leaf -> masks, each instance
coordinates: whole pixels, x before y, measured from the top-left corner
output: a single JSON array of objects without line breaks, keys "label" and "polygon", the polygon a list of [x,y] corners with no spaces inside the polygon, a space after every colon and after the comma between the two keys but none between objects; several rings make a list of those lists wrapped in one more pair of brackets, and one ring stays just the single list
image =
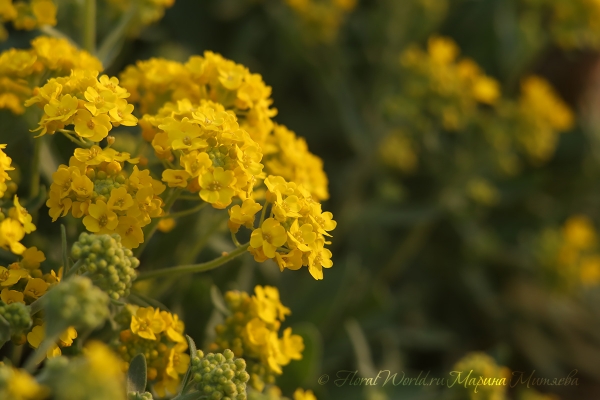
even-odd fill
[{"label": "leaf", "polygon": [[137,354],[132,360],[129,366],[127,377],[127,392],[135,392],[144,393],[146,388],[147,380],[147,368],[145,356],[142,354]]},{"label": "leaf", "polygon": [[[189,366],[184,377],[183,378],[178,391],[179,396],[176,398],[181,399],[182,399],[186,396],[180,397],[183,393],[186,387],[191,374],[191,361]],[[193,360],[193,359],[196,355],[197,349],[196,345],[193,339],[188,335],[186,335],[186,339],[187,339],[190,352],[190,359]]]},{"label": "leaf", "polygon": [[230,315],[230,312],[227,306],[222,294],[216,285],[212,285],[210,290],[210,294],[212,302],[216,309],[217,309],[222,313],[225,315]]}]

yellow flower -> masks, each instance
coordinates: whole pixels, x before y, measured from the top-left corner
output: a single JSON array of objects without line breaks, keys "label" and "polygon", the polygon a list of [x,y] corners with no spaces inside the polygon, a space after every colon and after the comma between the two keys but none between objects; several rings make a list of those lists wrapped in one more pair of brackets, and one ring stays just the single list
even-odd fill
[{"label": "yellow flower", "polygon": [[86,198],[90,197],[93,193],[94,189],[94,185],[92,181],[85,175],[73,175],[71,183],[71,188],[79,198]]},{"label": "yellow flower", "polygon": [[586,215],[577,215],[569,218],[565,223],[563,229],[563,236],[567,244],[581,250],[587,249],[591,247],[595,244],[597,239],[596,235],[597,235],[592,222]]},{"label": "yellow flower", "polygon": [[300,249],[295,249],[285,254],[277,252],[275,259],[282,272],[286,268],[292,270],[297,270],[301,268],[303,264],[303,253]]},{"label": "yellow flower", "polygon": [[161,317],[165,323],[164,330],[166,334],[172,341],[180,343],[185,343],[185,339],[182,334],[184,331],[184,326],[183,322],[179,319],[177,315],[165,311],[161,311],[160,314]]},{"label": "yellow flower", "polygon": [[318,232],[322,234],[328,236],[332,236],[326,232],[333,230],[337,225],[336,221],[332,220],[333,216],[331,212],[325,212],[321,213],[320,205],[313,205],[312,210],[313,211],[310,217],[312,221]]},{"label": "yellow flower", "polygon": [[268,286],[255,286],[255,295],[253,298],[253,304],[259,317],[264,321],[268,323],[275,323],[276,320],[284,320],[286,315],[292,314],[291,313],[290,309],[284,306],[280,301],[279,292],[276,287]]},{"label": "yellow flower", "polygon": [[188,172],[184,170],[180,170],[166,169],[162,174],[162,181],[166,183],[170,187],[178,187],[185,188],[188,184],[188,180],[191,176]]},{"label": "yellow flower", "polygon": [[47,398],[49,392],[47,387],[42,386],[30,375],[25,371],[10,367],[1,362],[0,363],[0,370],[2,374],[3,380],[0,390],[0,398],[14,400],[38,400]]},{"label": "yellow flower", "polygon": [[94,204],[90,205],[88,209],[89,214],[83,218],[83,222],[87,229],[91,232],[103,234],[104,233],[109,233],[115,230],[119,222],[115,213],[109,209],[107,204],[104,201],[100,200]]},{"label": "yellow flower", "polygon": [[262,209],[262,206],[252,199],[247,199],[243,201],[242,205],[236,205],[227,210],[230,217],[228,223],[230,230],[236,234],[240,226],[243,225],[250,229],[254,226],[255,214]]},{"label": "yellow flower", "polygon": [[459,53],[459,49],[455,42],[451,39],[443,37],[433,37],[428,40],[428,51],[431,57],[432,61],[442,65],[449,64],[455,60]]},{"label": "yellow flower", "polygon": [[128,193],[126,188],[122,186],[111,191],[109,199],[107,205],[111,210],[115,210],[124,211],[128,209],[134,205],[133,197]]},{"label": "yellow flower", "polygon": [[143,230],[141,229],[139,221],[135,218],[128,216],[120,216],[118,220],[118,224],[116,228],[116,232],[121,236],[121,241],[124,246],[130,249],[137,248],[144,240]]},{"label": "yellow flower", "polygon": [[44,111],[46,115],[45,121],[57,121],[66,122],[77,112],[78,106],[78,99],[74,96],[67,94],[58,99],[56,98],[51,98],[48,104],[44,105]]},{"label": "yellow flower", "polygon": [[20,263],[22,267],[28,270],[34,270],[38,268],[42,262],[46,260],[46,258],[43,252],[39,250],[35,246],[26,249],[21,256],[23,257]]},{"label": "yellow flower", "polygon": [[283,335],[279,340],[279,345],[282,356],[278,363],[283,365],[287,365],[291,360],[298,360],[302,359],[302,353],[304,350],[304,345],[302,336],[292,334],[292,328],[289,327],[284,330]]},{"label": "yellow flower", "polygon": [[36,299],[40,297],[48,290],[49,284],[40,278],[33,278],[28,281],[26,286],[23,292],[25,296],[29,296]]},{"label": "yellow flower", "polygon": [[291,248],[296,247],[302,251],[310,251],[309,245],[313,243],[316,238],[316,234],[313,230],[313,226],[307,222],[300,227],[297,218],[292,224],[287,234],[289,238],[288,242]]},{"label": "yellow flower", "polygon": [[136,117],[132,115],[134,108],[133,104],[128,104],[126,100],[121,99],[117,99],[114,107],[109,111],[109,115],[112,121],[116,126],[120,125],[129,126],[136,126],[138,121]]},{"label": "yellow flower", "polygon": [[314,395],[312,391],[309,390],[305,391],[303,389],[299,388],[294,392],[293,396],[293,400],[317,400],[316,396]]},{"label": "yellow flower", "polygon": [[[45,338],[45,323],[38,326],[33,327],[33,328],[27,335],[27,341],[32,347],[37,349]],[[46,356],[47,358],[51,358],[59,356],[62,354],[61,350],[57,344],[53,344],[53,346],[47,351]]]},{"label": "yellow flower", "polygon": [[166,325],[164,320],[160,316],[159,310],[154,310],[151,306],[146,308],[139,308],[136,313],[132,318],[130,328],[133,333],[143,338],[151,340],[156,340],[156,334],[160,333],[164,330]]},{"label": "yellow flower", "polygon": [[108,136],[108,132],[112,129],[112,125],[110,123],[110,118],[105,114],[101,114],[94,116],[87,110],[80,109],[77,112],[73,120],[75,127],[75,132],[80,136],[95,142],[99,142],[100,141]]},{"label": "yellow flower", "polygon": [[25,235],[25,230],[23,226],[16,220],[11,218],[5,218],[0,224],[0,247],[8,249],[15,254],[20,255],[26,250],[25,246],[20,243],[20,241]]},{"label": "yellow flower", "polygon": [[205,201],[212,204],[216,208],[224,208],[230,204],[235,193],[231,186],[235,183],[235,179],[233,171],[225,170],[221,167],[216,167],[213,172],[207,172],[199,177],[199,184],[201,188],[200,197]]},{"label": "yellow flower", "polygon": [[323,247],[323,240],[318,240],[311,245],[311,252],[309,255],[309,262],[308,267],[311,274],[315,279],[319,280],[323,279],[323,275],[322,268],[329,268],[334,264],[330,259],[332,255],[331,251]]},{"label": "yellow flower", "polygon": [[499,84],[495,79],[485,76],[478,76],[473,84],[473,97],[478,101],[482,103],[493,105],[500,96],[500,88]]},{"label": "yellow flower", "polygon": [[189,366],[190,362],[190,357],[185,351],[188,346],[176,346],[169,351],[168,363],[165,370],[166,374],[175,379],[179,379],[179,375],[185,374]]},{"label": "yellow flower", "polygon": [[22,278],[29,276],[29,274],[26,270],[20,269],[7,269],[6,267],[0,266],[0,285],[4,287],[7,286],[11,286],[15,284]]},{"label": "yellow flower", "polygon": [[166,233],[171,231],[176,225],[176,220],[173,218],[162,218],[159,222],[157,227],[159,231]]},{"label": "yellow flower", "polygon": [[25,303],[24,300],[24,296],[22,292],[17,291],[8,289],[9,288],[3,288],[0,294],[0,299],[6,304],[10,304],[16,302]]},{"label": "yellow flower", "polygon": [[84,94],[85,99],[89,101],[84,104],[85,107],[92,115],[97,116],[101,114],[106,114],[115,107],[116,96],[113,92],[106,90],[102,91],[99,93],[92,87],[88,87]]},{"label": "yellow flower", "polygon": [[260,228],[254,230],[251,235],[250,243],[250,247],[257,249],[261,248],[266,256],[273,259],[275,256],[276,249],[287,241],[287,235],[285,230],[278,221],[273,218],[268,218],[263,223]]}]

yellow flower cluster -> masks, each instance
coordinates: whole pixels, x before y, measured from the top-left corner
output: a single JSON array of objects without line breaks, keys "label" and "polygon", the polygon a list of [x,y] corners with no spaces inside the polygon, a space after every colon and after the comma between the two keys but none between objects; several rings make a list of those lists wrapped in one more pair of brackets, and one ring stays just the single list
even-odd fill
[{"label": "yellow flower cluster", "polygon": [[74,125],[74,131],[77,136],[94,142],[98,142],[106,138],[113,126],[137,126],[137,118],[132,115],[134,106],[127,102],[128,92],[120,86],[117,78],[103,75],[98,78],[98,72],[89,70],[73,70],[69,76],[49,79],[44,86],[35,90],[35,96],[31,98],[24,104],[28,107],[35,104],[45,111],[39,122],[40,137],[47,133],[52,134],[68,125]]},{"label": "yellow flower cluster", "polygon": [[[282,176],[287,179],[304,185],[316,199],[323,200],[328,199],[327,180],[322,168],[321,160],[309,152],[305,141],[298,138],[284,127],[275,125],[272,120],[277,111],[271,107],[271,88],[265,84],[261,76],[250,72],[247,68],[212,52],[206,51],[203,56],[192,56],[185,64],[161,59],[154,59],[139,62],[134,66],[130,66],[120,75],[121,85],[131,93],[130,102],[137,103],[144,116],[140,121],[145,139],[152,142],[156,133],[156,128],[169,113],[179,114],[180,119],[186,116],[192,121],[192,113],[208,101],[220,104],[224,109],[234,113],[240,128],[246,131],[265,157],[265,173]],[[157,156],[165,156],[158,148]],[[213,104],[213,109],[221,108]]]},{"label": "yellow flower cluster", "polygon": [[21,30],[31,30],[44,25],[48,25],[53,26],[57,24],[56,15],[57,9],[52,0],[41,0],[17,1],[13,3],[13,0],[2,0],[0,3],[0,41],[7,40],[8,34],[3,24],[12,21],[14,28]]},{"label": "yellow flower cluster", "polygon": [[575,215],[566,220],[561,230],[547,228],[538,239],[537,254],[538,261],[546,268],[552,279],[552,283],[555,288],[571,291],[580,286],[597,286],[600,282],[600,245],[597,232],[592,221],[586,215]]},{"label": "yellow flower cluster", "polygon": [[273,128],[271,118],[276,115],[276,110],[271,108],[271,87],[266,85],[259,74],[253,74],[245,67],[208,50],[203,56],[191,56],[185,64],[161,59],[151,59],[147,61],[138,61],[135,66],[128,66],[120,77],[123,86],[132,94],[131,101],[140,103],[140,111],[144,114],[154,114],[168,101],[187,99],[191,104],[199,104],[201,100],[208,100],[221,104],[228,110],[234,111],[242,128],[246,130],[259,145]]},{"label": "yellow flower cluster", "polygon": [[508,368],[498,365],[493,358],[485,353],[478,352],[469,353],[454,365],[453,370],[461,373],[460,377],[461,381],[464,380],[464,384],[452,386],[452,389],[457,392],[461,392],[463,397],[472,400],[503,400],[507,398],[507,390],[508,384],[495,384],[481,385],[480,378],[487,381],[494,380],[501,381],[499,380],[504,379],[506,383],[510,381],[511,374]]},{"label": "yellow flower cluster", "polygon": [[14,170],[11,164],[12,160],[4,151],[7,145],[5,144],[0,144],[0,198],[4,197],[5,194],[8,188],[6,181],[11,180],[8,171]]},{"label": "yellow flower cluster", "polygon": [[13,202],[13,206],[9,209],[7,215],[0,211],[0,248],[6,249],[17,255],[22,255],[27,248],[19,242],[24,238],[25,234],[33,232],[36,228],[32,222],[32,218],[25,208],[21,206],[17,197],[15,194]]},{"label": "yellow flower cluster", "polygon": [[313,36],[309,39],[315,39],[324,42],[330,42],[334,41],[341,26],[348,14],[356,8],[357,0],[284,0],[287,4],[300,18],[303,25],[303,32],[310,32]]},{"label": "yellow flower cluster", "polygon": [[7,108],[17,115],[24,112],[23,101],[31,96],[32,88],[41,84],[40,79],[50,76],[61,76],[70,74],[72,69],[80,69],[96,71],[102,71],[102,66],[99,60],[85,51],[79,50],[64,39],[39,36],[31,41],[32,48],[27,50],[15,49],[13,48],[0,53],[0,108]]},{"label": "yellow flower cluster", "polygon": [[128,248],[136,248],[144,239],[142,228],[150,223],[152,218],[161,217],[163,202],[159,195],[166,189],[163,184],[150,176],[149,170],[141,170],[135,165],[130,175],[124,172],[124,162],[137,163],[138,159],[132,159],[128,153],[119,152],[109,147],[103,149],[95,145],[89,149],[77,148],[68,165],[61,165],[53,175],[53,181],[50,188],[49,198],[46,204],[50,209],[49,213],[54,221],[70,212],[76,218],[83,218],[83,222],[88,231],[100,234],[118,233],[124,246]]},{"label": "yellow flower cluster", "polygon": [[[440,37],[431,37],[426,52],[415,46],[407,48],[401,56],[401,63],[403,67],[402,86],[398,95],[390,98],[387,118],[395,125],[380,143],[380,153],[385,164],[409,173],[417,164],[417,154],[423,150],[439,152],[441,142],[447,144],[443,153],[451,159],[457,169],[473,170],[476,165],[478,170],[501,175],[514,175],[521,167],[520,154],[524,153],[533,164],[543,163],[551,157],[557,145],[559,134],[568,130],[574,125],[574,117],[571,110],[559,97],[547,81],[540,77],[530,76],[522,80],[520,96],[515,100],[502,97],[498,82],[484,74],[471,59],[458,59],[459,48],[451,39]],[[493,187],[484,188],[482,176],[476,176],[465,179],[466,193],[477,201],[490,204],[494,203]],[[449,142],[441,135],[446,132],[459,132],[466,137],[456,142]],[[394,158],[391,151],[402,156]]]},{"label": "yellow flower cluster", "polygon": [[[59,356],[62,354],[61,348],[66,347],[70,347],[75,339],[77,338],[77,332],[74,327],[69,327],[58,337],[58,342],[52,345],[47,351],[46,356],[48,359]],[[37,349],[46,337],[46,324],[40,317],[34,321],[41,323],[38,325],[34,325],[30,332],[27,335],[27,341],[31,347]]]},{"label": "yellow flower cluster", "polygon": [[[335,228],[336,224],[331,213],[322,211],[321,204],[313,200],[309,192],[301,186],[291,182],[286,182],[281,176],[270,176],[263,181],[267,187],[266,200],[271,206],[270,217],[264,220],[259,228],[253,230],[251,235],[249,251],[254,255],[255,260],[260,262],[269,259],[275,259],[282,272],[285,268],[296,270],[307,265],[310,273],[317,280],[323,279],[323,268],[329,268],[334,264],[331,260],[332,253],[324,246],[330,243],[326,240],[326,236],[331,236],[328,232]],[[241,223],[241,219],[235,220],[236,214],[232,208],[230,215],[230,221]],[[244,202],[241,211],[246,206]],[[252,222],[254,217],[252,213]]]},{"label": "yellow flower cluster", "polygon": [[516,136],[534,162],[545,162],[554,152],[558,139],[559,133],[571,129],[574,123],[574,116],[570,109],[558,96],[548,82],[538,76],[530,76],[521,82],[521,95],[518,101],[518,112]]},{"label": "yellow flower cluster", "polygon": [[108,3],[117,14],[121,15],[130,12],[135,12],[134,17],[130,23],[128,32],[130,36],[137,35],[142,28],[155,22],[161,19],[164,15],[166,8],[170,8],[175,2],[175,0],[124,0],[108,0]]},{"label": "yellow flower cluster", "polygon": [[[409,47],[401,56],[401,63],[410,75],[406,80],[407,86],[406,90],[414,102],[422,108],[421,112],[429,114],[442,123],[443,128],[449,131],[457,131],[462,129],[471,122],[479,104],[494,105],[500,96],[500,87],[496,80],[484,74],[475,62],[467,58],[458,59],[459,47],[450,39],[442,37],[431,37],[428,42],[427,53],[416,46]],[[425,119],[421,118],[420,124],[426,124]]]},{"label": "yellow flower cluster", "polygon": [[267,137],[263,145],[263,163],[267,172],[274,175],[278,175],[289,181],[294,182],[302,186],[309,191],[316,200],[326,200],[329,198],[327,177],[323,170],[323,163],[320,158],[309,152],[306,141],[284,126],[275,124],[272,134]]},{"label": "yellow flower cluster", "polygon": [[39,400],[46,398],[47,394],[47,389],[40,385],[33,376],[29,375],[26,371],[15,368],[5,364],[4,362],[0,362],[0,398],[4,399],[19,400]]},{"label": "yellow flower cluster", "polygon": [[262,158],[261,149],[245,130],[240,129],[234,114],[226,111],[222,105],[204,100],[197,106],[193,106],[188,100],[182,100],[176,104],[168,103],[153,118],[147,115],[143,118],[154,128],[152,134],[152,145],[158,157],[171,161],[176,153],[178,157],[177,165],[163,171],[162,180],[171,187],[187,188],[190,192],[198,193],[201,199],[222,210],[231,203],[234,196],[244,200],[251,196],[257,178],[261,177],[263,166],[260,162]]},{"label": "yellow flower cluster", "polygon": [[262,391],[266,384],[274,384],[274,376],[282,373],[281,367],[287,365],[293,360],[301,360],[304,347],[302,336],[292,334],[291,328],[286,328],[280,338],[278,334],[282,322],[291,311],[281,304],[278,291],[275,287],[265,286],[255,286],[255,296],[249,296],[246,292],[230,291],[225,294],[225,298],[230,314],[224,323],[216,327],[217,337],[209,349],[216,352],[231,349],[237,357],[243,357],[246,361],[248,366],[247,370],[251,376],[249,385],[258,391]]},{"label": "yellow flower cluster", "polygon": [[148,367],[148,379],[153,382],[154,389],[162,398],[166,393],[175,394],[182,376],[187,370],[190,363],[190,357],[186,352],[188,346],[184,335],[184,325],[177,315],[149,307],[145,308],[128,305],[128,310],[131,314],[129,328],[120,333],[117,349],[118,354],[128,363],[138,354],[144,354]]},{"label": "yellow flower cluster", "polygon": [[530,16],[537,15],[540,21],[545,21],[548,25],[539,24],[539,28],[547,31],[559,46],[566,49],[600,49],[600,26],[597,21],[600,17],[600,3],[595,0],[572,0],[568,1],[552,0],[522,0],[524,22],[530,25],[536,21]]}]

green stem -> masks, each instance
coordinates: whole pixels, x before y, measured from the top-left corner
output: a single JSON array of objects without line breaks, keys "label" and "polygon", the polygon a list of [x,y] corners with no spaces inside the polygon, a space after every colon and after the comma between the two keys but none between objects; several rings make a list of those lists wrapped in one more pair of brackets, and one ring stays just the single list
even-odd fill
[{"label": "green stem", "polygon": [[114,59],[116,51],[121,48],[124,39],[127,33],[127,30],[130,24],[137,12],[137,2],[134,2],[128,11],[123,14],[118,24],[109,34],[100,45],[97,55],[106,69],[112,63],[110,58]]},{"label": "green stem", "polygon": [[40,154],[41,142],[42,138],[33,138],[33,150],[31,168],[30,191],[29,195],[29,199],[33,199],[37,197],[39,193],[40,189],[40,176],[39,172],[40,160]]},{"label": "green stem", "polygon": [[84,0],[83,11],[84,16],[83,19],[83,48],[93,55],[96,51],[95,47],[96,37],[96,0]]},{"label": "green stem", "polygon": [[143,273],[138,276],[136,280],[137,281],[167,276],[172,277],[179,275],[208,271],[216,268],[239,256],[240,255],[245,253],[249,246],[248,242],[229,253],[211,261],[204,263],[178,266],[169,268],[160,269]]},{"label": "green stem", "polygon": [[66,137],[74,143],[80,146],[87,148],[93,147],[93,143],[78,139],[71,134],[72,131],[62,129],[57,130],[60,132]]},{"label": "green stem", "polygon": [[208,203],[204,202],[192,208],[185,210],[173,213],[166,214],[158,218],[178,218],[196,213],[198,211],[199,211],[205,207]]},{"label": "green stem", "polygon": [[69,268],[68,272],[65,273],[63,279],[65,279],[77,273],[78,270],[84,265],[82,261],[82,259],[79,259],[74,265]]},{"label": "green stem", "polygon": [[[135,253],[135,257],[139,258],[145,248],[156,231],[161,218],[153,218],[144,230],[144,242],[137,248]],[[173,190],[165,201],[164,212],[168,214],[170,209],[181,193],[185,189],[181,188],[176,188],[178,189]]]},{"label": "green stem", "polygon": [[68,274],[69,272],[70,267],[68,257],[68,253],[67,246],[68,248],[66,230],[64,224],[61,224],[61,238],[62,254],[62,258],[63,268],[64,274]]}]

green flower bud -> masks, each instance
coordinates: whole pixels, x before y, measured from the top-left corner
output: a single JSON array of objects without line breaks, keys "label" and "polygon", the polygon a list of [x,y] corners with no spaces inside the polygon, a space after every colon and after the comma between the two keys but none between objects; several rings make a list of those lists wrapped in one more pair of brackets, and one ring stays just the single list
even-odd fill
[{"label": "green flower bud", "polygon": [[153,400],[152,394],[148,392],[141,393],[137,392],[129,392],[128,395],[128,400]]},{"label": "green flower bud", "polygon": [[30,328],[32,324],[32,320],[28,309],[26,305],[22,303],[16,302],[10,304],[6,304],[0,301],[0,315],[6,319],[10,326],[10,332],[12,336],[19,335]]},{"label": "green flower bud", "polygon": [[88,272],[93,283],[109,294],[109,296],[115,300],[129,295],[132,284],[136,277],[135,268],[139,267],[139,260],[133,256],[131,250],[122,246],[120,236],[116,234],[109,235],[105,234],[102,235],[90,234],[84,232],[80,236],[78,241],[73,244],[71,254],[74,259],[83,264],[81,267],[81,272]]},{"label": "green flower bud", "polygon": [[54,287],[43,297],[45,304],[46,319],[48,322],[47,335],[55,334],[65,329],[65,327],[72,326],[78,329],[87,329],[94,328],[101,324],[109,315],[108,305],[109,299],[105,293],[93,285],[90,279],[79,276],[75,276],[62,282]]},{"label": "green flower bud", "polygon": [[221,399],[246,400],[246,383],[249,379],[249,375],[245,371],[246,364],[243,360],[235,359],[232,351],[227,349],[222,353],[210,353],[206,355],[199,349],[191,361],[191,368],[197,390],[211,399]]}]

